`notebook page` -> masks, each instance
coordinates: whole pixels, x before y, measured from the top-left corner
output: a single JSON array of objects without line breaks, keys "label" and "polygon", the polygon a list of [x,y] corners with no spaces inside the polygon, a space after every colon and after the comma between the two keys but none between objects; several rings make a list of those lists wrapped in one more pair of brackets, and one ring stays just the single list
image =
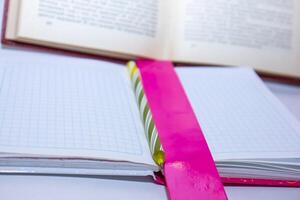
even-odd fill
[{"label": "notebook page", "polygon": [[107,160],[122,160],[149,164],[153,163],[144,134],[143,128],[125,66],[105,62],[76,59],[65,59],[49,56],[48,58],[38,59],[34,62],[25,58],[16,61],[4,62],[0,69],[0,152],[11,153],[34,154],[56,156],[100,158]]},{"label": "notebook page", "polygon": [[235,68],[178,68],[177,72],[180,78],[188,96],[215,160],[228,159],[275,158],[300,158],[300,128],[299,123],[275,97],[267,89],[263,83],[251,69]]},{"label": "notebook page", "polygon": [[269,81],[268,83],[267,81],[265,82],[267,86],[276,97],[282,102],[297,119],[300,120],[300,86],[291,85],[287,84],[278,83]]}]

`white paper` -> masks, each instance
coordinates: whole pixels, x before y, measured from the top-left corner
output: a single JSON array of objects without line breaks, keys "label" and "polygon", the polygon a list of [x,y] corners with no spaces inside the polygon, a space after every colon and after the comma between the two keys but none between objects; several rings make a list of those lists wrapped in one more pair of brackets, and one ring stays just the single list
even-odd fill
[{"label": "white paper", "polygon": [[270,158],[300,158],[300,127],[299,122],[273,95],[251,69],[223,68],[179,68],[177,71],[208,143],[215,160],[225,159]]},{"label": "white paper", "polygon": [[76,59],[62,59],[58,57],[52,60],[40,58],[31,63],[25,58],[16,62],[12,60],[6,60],[5,65],[1,65],[0,70],[0,152],[77,157],[93,157],[110,160],[121,160],[153,164],[136,103],[125,66],[106,62]]}]

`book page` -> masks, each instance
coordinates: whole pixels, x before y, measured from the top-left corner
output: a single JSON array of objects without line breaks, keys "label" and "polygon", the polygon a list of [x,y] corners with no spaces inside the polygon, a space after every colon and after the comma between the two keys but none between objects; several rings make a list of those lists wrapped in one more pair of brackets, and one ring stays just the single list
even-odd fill
[{"label": "book page", "polygon": [[296,119],[273,95],[251,69],[235,68],[176,68],[177,72],[193,108],[207,141],[213,156],[216,161],[231,159],[241,159],[278,158],[300,158],[300,123]]},{"label": "book page", "polygon": [[300,52],[300,2],[296,0],[288,0],[284,1],[280,0],[212,0],[208,1],[204,0],[188,0],[186,1],[179,1],[177,8],[178,18],[176,31],[174,31],[177,35],[174,40],[174,60],[184,62],[191,62],[228,65],[236,65],[251,66],[258,70],[271,73],[291,76],[300,77],[300,62],[299,58]]},{"label": "book page", "polygon": [[[168,5],[168,1],[150,0],[93,0],[89,1],[83,0],[67,0],[63,1],[57,0],[19,0],[19,6],[17,40],[49,46],[98,54],[121,54],[121,55],[150,57],[165,58],[164,41],[164,30],[167,18],[163,18],[166,9]],[[18,0],[11,0],[13,2]]]},{"label": "book page", "polygon": [[[0,72],[0,153],[15,153],[23,155],[34,155],[44,157],[86,158],[135,162],[154,165],[145,136],[135,99],[128,76],[126,67],[120,65],[106,62],[51,56],[41,57],[33,62],[30,58],[20,58],[18,62],[6,60],[5,65],[1,65]],[[0,58],[1,63],[5,58]]]}]

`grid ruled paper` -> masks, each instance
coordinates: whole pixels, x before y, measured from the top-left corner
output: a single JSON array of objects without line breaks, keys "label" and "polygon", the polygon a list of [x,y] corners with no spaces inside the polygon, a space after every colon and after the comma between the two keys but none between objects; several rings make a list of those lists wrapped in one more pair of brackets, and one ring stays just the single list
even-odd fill
[{"label": "grid ruled paper", "polygon": [[213,155],[216,160],[225,159],[270,158],[300,158],[300,124],[275,97],[267,89],[251,69],[235,68],[177,68],[177,72],[181,80],[202,129],[206,137],[208,143]]},{"label": "grid ruled paper", "polygon": [[138,157],[142,160],[152,160],[144,136],[143,129],[127,73],[126,68],[118,65],[99,62],[95,62],[91,65],[84,62],[70,66],[69,63],[60,64],[54,62],[47,64],[43,61],[35,65],[27,65],[21,62],[18,66],[10,65],[0,68],[0,152],[8,152],[56,155],[79,156],[97,156],[102,158],[111,159],[127,160],[126,155],[133,157],[132,161],[138,161],[134,158]]}]

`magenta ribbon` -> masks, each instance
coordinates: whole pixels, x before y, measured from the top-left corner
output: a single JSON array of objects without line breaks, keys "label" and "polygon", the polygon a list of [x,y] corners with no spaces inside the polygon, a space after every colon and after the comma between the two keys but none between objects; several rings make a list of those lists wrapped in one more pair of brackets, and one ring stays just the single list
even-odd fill
[{"label": "magenta ribbon", "polygon": [[226,200],[227,198],[225,191],[209,149],[202,131],[187,97],[178,77],[171,62],[165,61],[137,60],[137,65],[140,71],[143,86],[153,117],[165,155],[164,173],[169,196],[170,200]]}]

